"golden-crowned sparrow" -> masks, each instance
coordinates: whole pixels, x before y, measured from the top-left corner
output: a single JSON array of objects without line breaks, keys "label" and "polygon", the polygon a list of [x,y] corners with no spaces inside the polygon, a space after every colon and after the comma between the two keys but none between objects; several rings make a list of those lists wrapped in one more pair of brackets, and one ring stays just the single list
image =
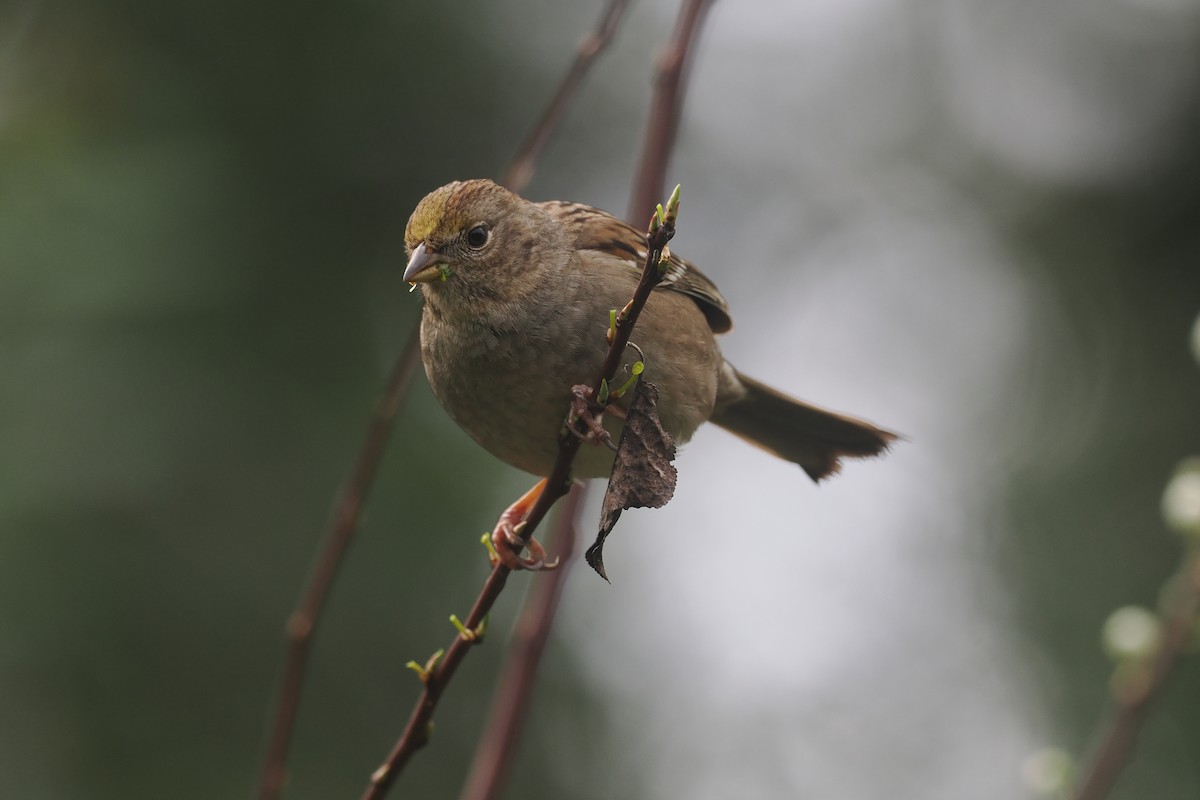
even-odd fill
[{"label": "golden-crowned sparrow", "polygon": [[[592,383],[604,359],[610,310],[623,308],[635,291],[645,256],[645,234],[599,209],[566,201],[530,202],[486,179],[450,183],[429,193],[417,206],[407,224],[405,242],[410,259],[403,279],[421,287],[425,301],[421,327],[422,358],[432,390],[452,418],[483,447],[505,462],[536,475],[548,476],[556,459],[558,439],[574,385]],[[893,441],[896,435],[863,421],[807,405],[740,373],[723,358],[714,336],[732,328],[726,302],[712,282],[688,262],[672,254],[668,272],[648,301],[632,334],[645,362],[645,377],[659,388],[658,411],[663,427],[679,444],[687,441],[701,424],[709,420],[760,447],[797,464],[815,481],[839,470],[839,457],[877,455]],[[614,454],[604,447],[583,447],[573,468],[577,477],[607,476]],[[623,422],[609,413],[603,423],[615,437]]]}]

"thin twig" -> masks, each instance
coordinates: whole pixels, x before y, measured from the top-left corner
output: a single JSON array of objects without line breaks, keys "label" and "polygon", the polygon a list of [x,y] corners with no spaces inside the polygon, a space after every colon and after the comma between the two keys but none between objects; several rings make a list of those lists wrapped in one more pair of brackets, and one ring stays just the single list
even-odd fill
[{"label": "thin twig", "polygon": [[670,154],[675,143],[692,48],[712,0],[684,0],[670,41],[660,57],[658,70],[655,79],[655,98],[665,98],[669,102],[653,102],[650,108],[641,158],[629,204],[629,220],[636,223],[646,218],[663,193]]},{"label": "thin twig", "polygon": [[[484,620],[501,592],[512,570],[497,561],[464,624],[467,634],[460,633],[424,677],[424,689],[408,720],[404,731],[383,765],[373,773],[370,783],[362,796],[363,800],[378,800],[383,797],[415,752],[428,742],[433,714],[442,693],[471,646],[479,643]],[[674,215],[668,214],[665,223],[652,228],[647,237],[647,253],[640,281],[630,302],[618,317],[609,350],[603,366],[592,385],[593,397],[600,397],[602,384],[612,381],[622,358],[634,326],[654,286],[660,281],[659,262],[663,250],[674,234]],[[526,542],[530,539],[552,505],[570,489],[570,470],[581,444],[579,437],[567,432],[560,437],[557,458],[544,489],[524,519],[525,526],[520,535]]]},{"label": "thin twig", "polygon": [[[419,336],[415,325],[377,405],[364,443],[352,472],[343,486],[339,506],[316,567],[299,606],[289,618],[286,629],[288,643],[283,676],[260,781],[259,796],[262,800],[275,800],[280,796],[286,776],[286,762],[299,704],[311,641],[334,579],[355,532],[363,503],[369,493],[381,455],[388,439],[396,410],[411,384],[411,376],[419,357]],[[576,59],[548,107],[534,126],[507,169],[504,183],[511,191],[520,191],[533,173],[534,166],[595,59],[611,40],[628,4],[626,0],[610,0],[598,28],[581,42]]]},{"label": "thin twig", "polygon": [[1200,555],[1194,552],[1185,559],[1179,574],[1179,585],[1165,608],[1166,623],[1158,649],[1149,657],[1141,669],[1128,676],[1116,693],[1116,704],[1103,737],[1074,795],[1074,800],[1100,800],[1108,795],[1121,773],[1132,757],[1137,737],[1144,723],[1151,702],[1158,696],[1176,664],[1195,634],[1197,618],[1200,611]]},{"label": "thin twig", "polygon": [[323,609],[336,574],[351,541],[387,442],[398,407],[407,392],[420,357],[418,336],[410,335],[407,344],[397,359],[374,410],[364,442],[353,468],[342,489],[324,547],[299,606],[291,615],[286,625],[287,651],[274,723],[259,787],[259,796],[265,800],[279,797],[285,778],[285,764],[296,717],[314,629]]},{"label": "thin twig", "polygon": [[595,30],[587,34],[579,43],[576,58],[539,120],[526,137],[504,175],[503,185],[515,193],[520,193],[532,177],[536,162],[593,62],[611,41],[628,6],[628,0],[610,0]]},{"label": "thin twig", "polygon": [[[528,711],[531,691],[549,632],[553,624],[576,534],[572,527],[583,497],[578,488],[565,499],[558,513],[555,541],[570,537],[570,544],[557,557],[562,566],[539,580],[534,596],[527,601],[515,628],[516,632],[494,691],[492,705],[459,800],[495,800],[507,779],[518,738]],[[699,29],[699,13],[694,3],[684,2],[668,52],[677,54],[674,59],[660,61],[649,118],[656,121],[660,109],[675,108],[673,119],[677,121],[686,85],[687,53]],[[649,213],[649,205],[663,194],[666,170],[675,137],[665,134],[649,124],[641,173],[635,176],[635,185],[648,187],[649,197],[644,210],[631,205],[628,218],[636,220]],[[608,8],[597,32],[583,40],[575,67],[562,84],[559,94],[578,82],[572,75],[582,62],[608,42],[625,4],[613,2]],[[522,157],[518,156],[508,174],[509,189],[517,180],[524,182],[530,173],[517,170]],[[535,131],[522,147],[522,155],[538,141]],[[669,67],[677,73],[670,80],[661,73]],[[557,98],[545,114],[549,120]]]},{"label": "thin twig", "polygon": [[583,484],[576,483],[572,491],[559,507],[550,544],[560,567],[550,571],[536,582],[515,627],[512,641],[493,694],[492,705],[459,800],[491,800],[498,795],[507,778],[513,755],[529,707],[534,681],[553,623],[578,539],[578,519],[585,494]]}]

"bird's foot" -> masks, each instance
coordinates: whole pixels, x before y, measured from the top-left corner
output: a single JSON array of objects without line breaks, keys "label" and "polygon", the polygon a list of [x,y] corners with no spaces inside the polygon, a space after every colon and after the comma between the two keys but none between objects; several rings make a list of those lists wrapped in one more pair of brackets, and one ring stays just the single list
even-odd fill
[{"label": "bird's foot", "polygon": [[[525,538],[521,535],[526,525],[525,518],[529,511],[536,502],[546,485],[546,479],[543,479],[503,512],[491,534],[494,555],[490,558],[494,567],[498,562],[511,570],[528,570],[535,571],[556,569],[559,559],[547,560],[547,554],[543,546],[533,537]],[[528,547],[529,557],[522,556],[522,551]]]}]

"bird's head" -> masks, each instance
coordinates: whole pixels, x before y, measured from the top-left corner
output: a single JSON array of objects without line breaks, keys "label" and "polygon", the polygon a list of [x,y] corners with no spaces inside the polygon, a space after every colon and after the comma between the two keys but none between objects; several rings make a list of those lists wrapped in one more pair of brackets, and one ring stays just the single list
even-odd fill
[{"label": "bird's head", "polygon": [[454,182],[436,189],[420,201],[406,225],[405,244],[409,259],[403,278],[415,286],[421,286],[427,300],[437,303],[443,311],[463,311],[485,316],[534,288],[544,269],[556,267],[552,254],[566,252],[561,232],[541,209],[488,179]]}]

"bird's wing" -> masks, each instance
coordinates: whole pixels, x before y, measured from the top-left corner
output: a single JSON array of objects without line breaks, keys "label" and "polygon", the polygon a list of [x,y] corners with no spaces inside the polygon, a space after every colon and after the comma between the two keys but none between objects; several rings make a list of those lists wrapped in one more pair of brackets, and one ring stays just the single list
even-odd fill
[{"label": "bird's wing", "polygon": [[[550,201],[536,204],[566,228],[574,232],[576,249],[597,251],[613,257],[615,264],[624,265],[640,276],[646,255],[645,233],[599,209],[580,204],[562,201]],[[691,263],[672,252],[668,269],[656,289],[679,292],[688,296],[695,301],[705,316],[711,329],[716,333],[724,333],[733,327],[727,303],[715,285]]]}]

